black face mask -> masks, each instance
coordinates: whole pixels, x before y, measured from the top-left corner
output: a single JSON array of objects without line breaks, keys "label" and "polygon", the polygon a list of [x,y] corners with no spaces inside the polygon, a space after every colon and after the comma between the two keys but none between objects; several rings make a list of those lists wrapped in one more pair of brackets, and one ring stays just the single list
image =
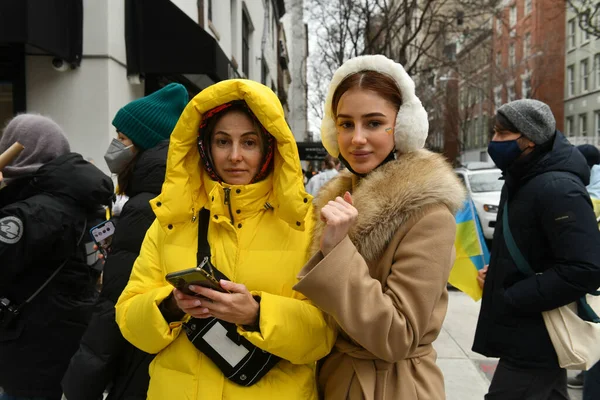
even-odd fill
[{"label": "black face mask", "polygon": [[[355,172],[352,168],[346,159],[342,156],[341,152],[340,151],[338,158],[343,165],[353,174],[357,176],[362,178],[368,175],[368,173],[363,174]],[[388,162],[396,160],[396,151],[394,148],[390,153],[378,166],[373,169],[373,171],[388,163]]]},{"label": "black face mask", "polygon": [[513,140],[503,141],[491,141],[488,146],[488,153],[496,165],[500,170],[505,171],[520,157],[524,150],[520,149],[518,142],[522,135]]}]

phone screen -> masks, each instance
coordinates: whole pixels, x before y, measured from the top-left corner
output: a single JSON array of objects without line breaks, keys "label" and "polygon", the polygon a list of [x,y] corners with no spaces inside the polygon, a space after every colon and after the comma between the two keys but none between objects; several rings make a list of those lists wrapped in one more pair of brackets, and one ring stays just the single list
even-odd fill
[{"label": "phone screen", "polygon": [[109,220],[102,223],[91,229],[90,233],[94,241],[106,259],[110,250],[111,245],[113,236],[115,232],[115,228],[113,222]]}]

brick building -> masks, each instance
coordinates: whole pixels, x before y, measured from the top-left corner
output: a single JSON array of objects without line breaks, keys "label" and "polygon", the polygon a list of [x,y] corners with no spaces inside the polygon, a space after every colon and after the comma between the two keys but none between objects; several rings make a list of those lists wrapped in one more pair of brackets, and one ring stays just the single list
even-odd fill
[{"label": "brick building", "polygon": [[554,113],[557,123],[557,129],[562,130],[564,118],[565,33],[566,13],[564,0],[516,0],[505,2],[498,16],[494,18],[493,41],[493,54],[494,70],[492,90],[495,108],[507,102],[522,98],[535,98],[548,104]]}]

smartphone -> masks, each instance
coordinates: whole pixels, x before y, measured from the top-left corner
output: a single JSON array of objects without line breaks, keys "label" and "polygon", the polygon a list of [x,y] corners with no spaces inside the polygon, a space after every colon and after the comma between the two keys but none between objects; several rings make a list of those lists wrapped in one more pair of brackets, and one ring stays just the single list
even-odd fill
[{"label": "smartphone", "polygon": [[106,259],[110,250],[112,239],[115,232],[115,228],[114,224],[110,219],[90,229],[90,234],[92,238],[97,246]]},{"label": "smartphone", "polygon": [[218,280],[210,273],[203,268],[208,264],[206,258],[201,265],[195,268],[187,269],[167,274],[165,278],[169,283],[179,290],[189,295],[194,296],[198,295],[198,294],[189,290],[189,285],[197,285],[225,293],[229,292],[222,288]]}]

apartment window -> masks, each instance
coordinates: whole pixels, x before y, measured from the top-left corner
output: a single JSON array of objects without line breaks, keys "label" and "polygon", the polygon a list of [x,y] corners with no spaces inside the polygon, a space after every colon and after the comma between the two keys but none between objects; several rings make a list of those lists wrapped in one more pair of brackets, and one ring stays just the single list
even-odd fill
[{"label": "apartment window", "polygon": [[567,89],[568,96],[574,96],[575,94],[575,75],[574,66],[572,65],[568,67],[567,68],[567,77],[568,91]]},{"label": "apartment window", "polygon": [[250,24],[246,12],[242,12],[242,70],[246,78],[250,77],[249,76],[249,72],[250,50],[249,40],[250,34]]},{"label": "apartment window", "polygon": [[269,70],[268,66],[266,62],[263,57],[261,64],[261,83],[264,85],[266,85],[267,81],[268,73],[269,75]]},{"label": "apartment window", "polygon": [[524,38],[523,45],[523,58],[525,58],[529,57],[531,49],[531,33],[526,33]]},{"label": "apartment window", "polygon": [[502,104],[502,86],[497,86],[499,87],[494,88],[494,104],[496,109],[498,109]]},{"label": "apartment window", "polygon": [[513,67],[516,63],[516,56],[515,45],[513,42],[509,47],[509,66]]},{"label": "apartment window", "polygon": [[510,17],[509,21],[510,25],[511,28],[515,26],[517,22],[517,9],[516,5],[513,5],[510,9]]},{"label": "apartment window", "polygon": [[600,137],[600,111],[596,110],[594,114],[595,116],[595,124],[594,143],[596,145],[598,145],[598,140]]},{"label": "apartment window", "polygon": [[574,18],[570,20],[569,19],[567,28],[568,30],[568,34],[567,32],[568,38],[567,40],[568,44],[568,49],[574,49],[576,46],[576,22]]},{"label": "apartment window", "polygon": [[580,114],[579,117],[579,132],[580,136],[585,137],[589,136],[588,135],[587,126],[587,114]]},{"label": "apartment window", "polygon": [[530,98],[531,92],[531,77],[529,76],[525,76],[527,77],[522,78],[522,97],[523,99]]},{"label": "apartment window", "polygon": [[486,145],[488,143],[489,137],[489,119],[488,115],[484,114],[483,119],[482,125],[481,140],[482,145]]},{"label": "apartment window", "polygon": [[496,17],[496,32],[498,36],[501,36],[502,34],[502,22],[501,18]]},{"label": "apartment window", "polygon": [[532,9],[532,0],[525,0],[524,10],[525,15],[529,15],[531,13]]},{"label": "apartment window", "polygon": [[475,124],[474,133],[474,147],[478,147],[479,145],[479,134],[480,130],[479,123],[479,117],[476,117],[474,120],[474,126]]},{"label": "apartment window", "polygon": [[501,67],[502,61],[502,56],[501,52],[498,52],[496,55],[496,65],[499,69]]},{"label": "apartment window", "polygon": [[583,59],[580,64],[581,84],[581,88],[582,92],[587,92],[589,89],[589,70],[588,59]]},{"label": "apartment window", "polygon": [[[590,41],[590,33],[585,30],[582,30],[582,39],[581,37],[582,44],[586,43]],[[581,15],[580,18],[580,26],[587,26],[587,18],[585,15]]]},{"label": "apartment window", "polygon": [[573,117],[567,117],[566,120],[566,131],[567,137],[572,137],[574,134],[574,121]]},{"label": "apartment window", "polygon": [[595,82],[596,88],[600,88],[600,53],[599,53],[594,56],[594,62],[595,78]]},{"label": "apartment window", "polygon": [[507,85],[507,95],[508,97],[507,102],[511,102],[515,100],[516,100],[516,96],[515,92],[514,83],[513,84]]}]

